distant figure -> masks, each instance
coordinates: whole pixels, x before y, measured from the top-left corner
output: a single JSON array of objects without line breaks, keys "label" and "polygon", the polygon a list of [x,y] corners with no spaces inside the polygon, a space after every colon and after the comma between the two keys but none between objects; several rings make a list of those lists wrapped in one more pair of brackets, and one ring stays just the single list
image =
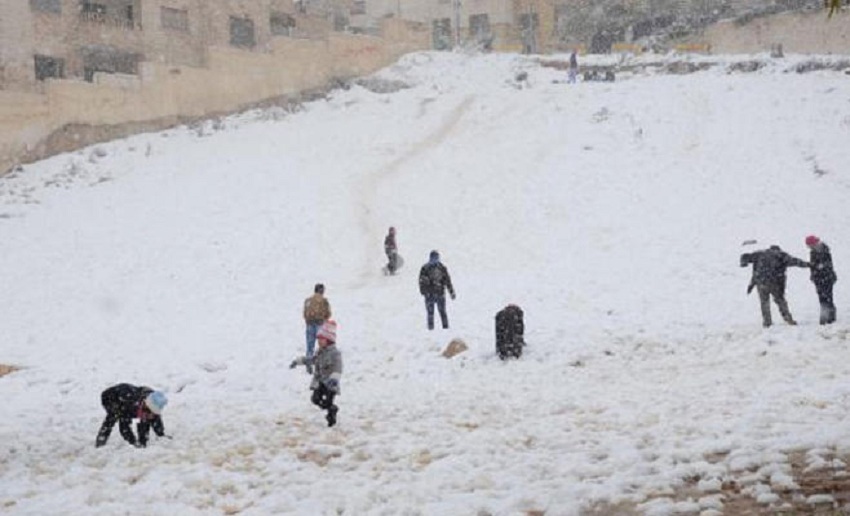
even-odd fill
[{"label": "distant figure", "polygon": [[772,325],[770,305],[769,301],[771,296],[778,307],[781,315],[786,323],[790,325],[797,325],[790,312],[784,296],[786,284],[786,270],[788,266],[809,267],[808,263],[800,259],[791,256],[786,253],[777,245],[772,245],[769,249],[742,254],[740,258],[740,266],[745,268],[748,264],[753,264],[753,274],[747,293],[755,286],[758,291],[764,328]]},{"label": "distant figure", "polygon": [[837,280],[837,276],[833,268],[832,259],[829,247],[815,235],[806,236],[805,243],[810,248],[810,260],[811,268],[810,279],[814,283],[820,304],[820,325],[830,324],[836,322],[836,309],[833,300],[833,286]]},{"label": "distant figure", "polygon": [[576,50],[573,50],[570,55],[568,73],[568,83],[572,84],[576,82],[578,71],[578,66]]},{"label": "distant figure", "polygon": [[496,349],[500,359],[504,360],[510,357],[520,358],[524,344],[524,330],[523,311],[517,305],[509,304],[497,313],[495,317]]},{"label": "distant figure", "polygon": [[390,227],[384,241],[384,249],[388,259],[387,271],[390,275],[394,275],[398,268],[398,252],[396,240],[396,231],[394,227]]},{"label": "distant figure", "polygon": [[435,304],[439,311],[443,329],[447,329],[449,325],[446,310],[445,292],[447,288],[452,300],[456,297],[448,270],[440,261],[440,254],[434,249],[430,253],[428,263],[422,266],[419,276],[419,290],[425,301],[427,316],[427,325],[429,330],[434,330],[434,310]]},{"label": "distant figure", "polygon": [[[304,301],[303,315],[306,325],[306,356],[308,359],[313,357],[317,333],[322,324],[332,316],[329,302],[324,296],[325,288],[323,284],[319,283],[314,286],[314,294]],[[306,364],[308,373],[312,373],[312,363],[308,360]]]},{"label": "distant figure", "polygon": [[[314,370],[310,388],[313,392],[311,396],[312,403],[327,411],[326,419],[329,427],[335,426],[337,420],[338,406],[334,404],[334,397],[340,394],[340,382],[343,366],[341,354],[336,345],[336,335],[337,325],[335,321],[329,320],[323,324],[318,332],[319,351],[310,360],[314,366]],[[301,357],[292,363],[290,367],[306,363],[309,358]]]},{"label": "distant figure", "polygon": [[[120,434],[130,444],[137,447],[146,447],[150,428],[160,437],[165,436],[161,413],[167,403],[167,398],[163,393],[147,387],[123,383],[110,387],[103,391],[101,397],[102,405],[107,414],[97,435],[96,442],[96,448],[105,445],[116,422],[118,422]],[[131,429],[132,419],[140,419],[137,425],[138,439]]]}]

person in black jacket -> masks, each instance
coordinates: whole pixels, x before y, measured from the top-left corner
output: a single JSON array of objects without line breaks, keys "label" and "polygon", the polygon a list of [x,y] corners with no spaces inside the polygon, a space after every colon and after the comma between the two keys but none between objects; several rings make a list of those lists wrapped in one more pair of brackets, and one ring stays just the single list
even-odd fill
[{"label": "person in black jacket", "polygon": [[[110,387],[103,391],[101,396],[102,404],[107,414],[96,437],[96,448],[105,445],[116,422],[119,424],[119,430],[123,438],[130,444],[137,447],[146,447],[148,440],[149,431],[151,427],[158,436],[164,437],[164,426],[160,415],[168,400],[163,393],[144,386],[136,386],[123,383]],[[139,419],[137,426],[138,440],[133,432],[130,425],[133,419]]]},{"label": "person in black jacket", "polygon": [[446,310],[445,292],[447,288],[452,300],[456,297],[448,270],[440,261],[440,254],[435,250],[431,250],[429,257],[429,262],[422,266],[419,276],[419,289],[422,296],[424,296],[427,314],[427,323],[429,331],[434,329],[434,310],[435,304],[439,311],[443,328],[447,329],[449,325]]},{"label": "person in black jacket", "polygon": [[509,357],[519,358],[521,356],[523,347],[525,345],[523,336],[524,330],[523,312],[521,308],[514,304],[510,304],[498,312],[495,317],[496,347],[500,359],[504,360]]},{"label": "person in black jacket", "polygon": [[779,246],[774,245],[765,250],[742,254],[740,258],[740,266],[745,268],[748,264],[753,264],[753,274],[747,293],[755,286],[758,291],[764,328],[772,325],[769,301],[771,296],[778,307],[781,315],[788,325],[797,325],[791,314],[784,296],[786,284],[786,268],[792,266],[808,268],[809,264],[782,251]]},{"label": "person in black jacket", "polygon": [[396,232],[395,227],[390,227],[384,241],[384,247],[388,262],[386,269],[389,275],[394,275],[398,268],[398,252],[396,240]]},{"label": "person in black jacket", "polygon": [[833,285],[838,279],[833,267],[832,259],[829,247],[816,236],[810,235],[804,240],[810,251],[811,270],[810,279],[814,283],[820,304],[820,324],[830,324],[836,321],[836,309],[833,300]]}]

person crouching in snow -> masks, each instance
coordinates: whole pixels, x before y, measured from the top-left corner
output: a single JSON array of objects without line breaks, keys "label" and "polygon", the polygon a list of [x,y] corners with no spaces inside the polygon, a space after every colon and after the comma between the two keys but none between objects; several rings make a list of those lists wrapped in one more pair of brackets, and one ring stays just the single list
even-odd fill
[{"label": "person crouching in snow", "polygon": [[[101,396],[102,404],[107,414],[96,437],[96,448],[105,445],[116,422],[119,424],[119,430],[123,438],[130,444],[137,447],[146,447],[150,428],[160,437],[165,436],[161,413],[167,403],[167,398],[163,393],[144,386],[137,386],[124,383],[112,386],[103,391]],[[131,428],[132,419],[140,419],[137,425],[138,439],[134,434]]]},{"label": "person crouching in snow", "polygon": [[[338,407],[333,403],[334,399],[340,392],[340,381],[343,365],[340,351],[336,346],[336,322],[332,320],[327,320],[318,331],[317,338],[319,349],[312,358],[313,368],[313,375],[310,388],[313,392],[311,398],[312,403],[327,411],[326,419],[329,427],[335,426]],[[301,357],[292,364],[306,363],[308,357]]]}]

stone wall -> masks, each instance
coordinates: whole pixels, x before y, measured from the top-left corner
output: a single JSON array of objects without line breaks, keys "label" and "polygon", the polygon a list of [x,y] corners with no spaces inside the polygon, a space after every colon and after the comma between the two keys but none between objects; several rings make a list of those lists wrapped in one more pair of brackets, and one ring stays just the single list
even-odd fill
[{"label": "stone wall", "polygon": [[398,20],[386,19],[385,38],[331,32],[326,39],[275,38],[269,41],[267,51],[259,53],[224,46],[208,47],[205,67],[181,66],[150,61],[140,62],[138,75],[96,74],[92,83],[76,79],[50,79],[45,82],[43,94],[0,90],[0,173],[5,173],[11,166],[138,131],[162,129],[184,121],[235,112],[267,100],[296,95],[300,92],[324,88],[330,81],[368,74],[390,64],[404,54],[430,47],[430,34],[424,29]]},{"label": "stone wall", "polygon": [[725,21],[706,28],[703,34],[693,39],[696,42],[709,44],[713,54],[769,52],[773,45],[781,44],[785,53],[820,54],[841,54],[850,55],[850,11],[840,11],[828,19],[826,9],[808,12],[787,13],[755,18],[746,23]]}]

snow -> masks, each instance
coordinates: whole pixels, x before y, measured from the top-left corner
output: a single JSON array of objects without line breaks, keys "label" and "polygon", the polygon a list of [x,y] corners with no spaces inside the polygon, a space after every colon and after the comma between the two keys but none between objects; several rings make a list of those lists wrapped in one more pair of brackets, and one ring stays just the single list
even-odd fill
[{"label": "snow", "polygon": [[[24,368],[0,379],[0,506],[10,514],[432,514],[576,514],[599,503],[637,503],[648,515],[722,510],[721,479],[752,474],[760,502],[772,502],[771,489],[791,486],[785,453],[794,450],[850,451],[847,302],[850,174],[850,82],[839,72],[786,73],[801,57],[772,61],[755,73],[729,73],[727,65],[744,58],[714,55],[711,69],[690,75],[664,75],[654,68],[619,74],[617,82],[564,84],[565,74],[528,56],[420,53],[407,56],[372,79],[405,82],[410,88],[378,94],[356,85],[289,112],[251,112],[206,124],[128,138],[48,159],[0,180],[0,289],[4,294],[1,362]],[[839,279],[835,293],[839,323],[819,327],[816,294],[805,269],[789,269],[787,298],[799,326],[778,325],[762,330],[756,296],[745,293],[751,269],[738,267],[739,254],[774,243],[807,260],[803,238],[813,232],[830,244]],[[326,284],[345,364],[338,425],[331,429],[309,400],[308,375],[287,365],[305,349],[301,305],[317,281]],[[122,381],[164,390],[171,400],[162,418],[173,440],[154,439],[145,451],[127,446],[115,430],[106,448],[94,449],[94,439],[103,415],[99,392]],[[459,295],[448,306],[451,329],[428,332],[416,274],[431,249],[439,249]],[[494,356],[493,315],[510,301],[525,309],[528,346],[521,360],[502,363]],[[395,278],[382,276],[384,233],[393,224],[406,265]],[[439,354],[457,336],[471,349],[449,361]],[[688,498],[671,498],[687,479],[699,487]],[[517,71],[529,72],[529,88],[513,83]]]}]

